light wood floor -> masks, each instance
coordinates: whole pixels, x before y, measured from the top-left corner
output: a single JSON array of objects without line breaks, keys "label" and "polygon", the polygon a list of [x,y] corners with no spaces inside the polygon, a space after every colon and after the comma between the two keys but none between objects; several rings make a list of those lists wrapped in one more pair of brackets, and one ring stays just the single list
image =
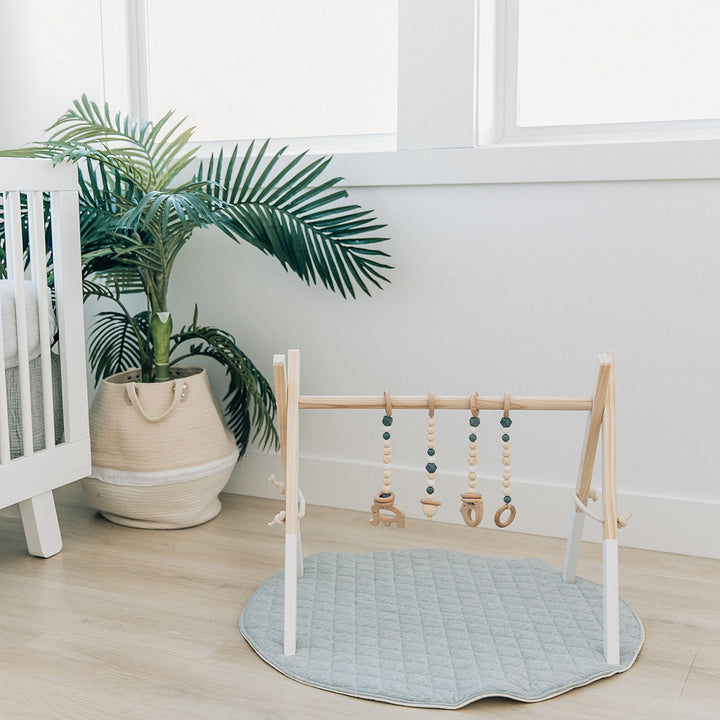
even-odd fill
[{"label": "light wood floor", "polygon": [[[27,556],[19,520],[0,517],[0,715],[4,720],[53,719],[133,720],[143,718],[201,719],[308,718],[326,720],[338,718],[541,718],[671,718],[680,720],[720,718],[720,561],[620,548],[621,594],[645,622],[646,642],[636,664],[627,672],[537,704],[526,704],[505,700],[483,700],[457,711],[417,710],[337,695],[290,681],[260,660],[240,635],[236,619],[257,585],[282,568],[283,529],[266,526],[281,503],[227,494],[221,516],[202,527],[178,531],[143,531],[113,525],[86,508],[78,485],[55,492],[65,546],[60,555],[44,560]],[[370,527],[365,513],[310,507],[304,526],[305,554],[331,549],[360,552],[387,547],[431,546],[511,557],[539,557],[561,568],[564,543],[554,539],[410,520],[405,531]],[[595,581],[600,579],[601,562],[599,545],[584,545],[579,574]]]}]

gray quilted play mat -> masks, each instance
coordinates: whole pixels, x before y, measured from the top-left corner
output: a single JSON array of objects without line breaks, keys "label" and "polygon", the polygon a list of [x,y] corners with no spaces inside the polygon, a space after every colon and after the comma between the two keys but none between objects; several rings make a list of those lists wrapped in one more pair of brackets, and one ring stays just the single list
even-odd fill
[{"label": "gray quilted play mat", "polygon": [[307,557],[298,587],[297,655],[283,656],[283,573],[275,574],[252,595],[238,621],[243,635],[260,657],[285,675],[309,685],[349,695],[418,707],[457,708],[484,697],[499,696],[525,701],[539,701],[630,668],[643,644],[643,628],[636,614],[621,600],[620,666],[608,666],[603,658],[602,587],[579,578],[574,584],[563,583],[561,574],[540,560],[509,560],[429,549],[354,554],[326,552]]}]

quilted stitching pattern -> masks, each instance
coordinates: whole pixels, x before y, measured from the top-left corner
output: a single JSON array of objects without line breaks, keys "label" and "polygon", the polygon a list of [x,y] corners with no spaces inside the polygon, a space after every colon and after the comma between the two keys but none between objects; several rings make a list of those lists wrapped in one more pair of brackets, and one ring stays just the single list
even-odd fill
[{"label": "quilted stitching pattern", "polygon": [[504,696],[526,701],[541,700],[631,667],[643,643],[643,627],[634,612],[621,601],[621,665],[608,667],[603,658],[602,615],[602,587],[581,579],[572,585],[564,583],[559,572],[539,560],[508,560],[428,549],[359,554],[323,552],[305,559],[305,573],[298,585],[298,624],[297,655],[283,656],[283,572],[272,577],[253,594],[240,617],[240,630],[257,653],[277,670],[301,682],[350,695],[415,706],[457,708],[483,697]]}]

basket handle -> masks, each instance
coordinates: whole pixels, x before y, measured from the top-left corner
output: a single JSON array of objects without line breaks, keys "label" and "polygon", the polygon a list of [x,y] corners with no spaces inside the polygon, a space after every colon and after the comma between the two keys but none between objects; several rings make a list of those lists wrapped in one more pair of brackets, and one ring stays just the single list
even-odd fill
[{"label": "basket handle", "polygon": [[174,379],[173,398],[171,405],[163,413],[156,417],[150,417],[141,405],[137,389],[138,383],[133,382],[127,383],[125,387],[127,397],[131,404],[135,406],[144,418],[151,423],[157,423],[166,419],[174,410],[180,401],[185,399],[186,395],[184,391],[185,387],[185,382],[181,379]]}]

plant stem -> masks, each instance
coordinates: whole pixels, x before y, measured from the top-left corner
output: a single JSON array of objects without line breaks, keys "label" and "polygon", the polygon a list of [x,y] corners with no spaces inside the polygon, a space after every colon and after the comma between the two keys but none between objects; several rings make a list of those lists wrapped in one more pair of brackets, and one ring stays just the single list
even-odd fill
[{"label": "plant stem", "polygon": [[170,312],[153,312],[150,319],[150,329],[153,340],[153,345],[155,372],[154,382],[160,382],[170,380],[169,369],[169,356],[170,340],[172,332],[172,317]]}]

